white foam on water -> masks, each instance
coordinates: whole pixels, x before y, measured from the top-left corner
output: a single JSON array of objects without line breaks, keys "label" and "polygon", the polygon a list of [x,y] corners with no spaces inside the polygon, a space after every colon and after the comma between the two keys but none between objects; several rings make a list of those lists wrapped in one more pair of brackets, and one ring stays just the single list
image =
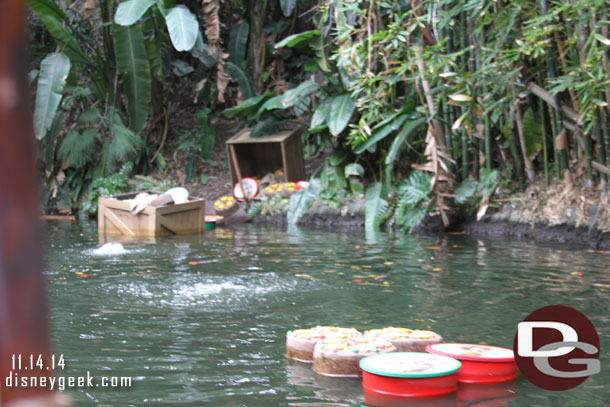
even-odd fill
[{"label": "white foam on water", "polygon": [[310,286],[311,282],[300,279],[294,280],[283,280],[274,275],[263,278],[250,279],[246,278],[229,278],[225,279],[215,278],[207,278],[198,282],[188,283],[182,278],[178,281],[166,280],[153,282],[144,280],[132,282],[124,282],[117,285],[112,285],[112,292],[121,296],[126,302],[135,303],[143,302],[153,306],[190,307],[204,304],[210,307],[216,306],[225,307],[229,304],[247,304],[253,301],[264,301],[267,295],[277,292],[284,292],[303,289],[303,284]]},{"label": "white foam on water", "polygon": [[124,248],[122,244],[114,242],[110,242],[105,244],[99,248],[87,251],[90,255],[97,256],[113,256],[122,255],[130,253],[130,251]]},{"label": "white foam on water", "polygon": [[222,283],[197,283],[191,286],[184,286],[173,289],[173,295],[188,297],[192,298],[214,294],[218,294],[224,291],[242,291],[247,289],[247,287],[242,285],[236,284],[232,282],[226,282]]}]

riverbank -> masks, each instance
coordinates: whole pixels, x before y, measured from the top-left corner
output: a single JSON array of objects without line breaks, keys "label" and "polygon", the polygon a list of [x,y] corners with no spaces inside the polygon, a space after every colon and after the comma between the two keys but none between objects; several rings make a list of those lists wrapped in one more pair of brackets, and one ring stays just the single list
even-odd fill
[{"label": "riverbank", "polygon": [[[445,230],[438,216],[427,216],[414,233],[426,235],[461,234],[477,237],[527,240],[540,243],[557,243],[600,250],[610,250],[610,232],[589,223],[583,223],[583,216],[575,216],[579,213],[576,207],[564,212],[573,214],[562,222],[557,222],[558,217],[545,221],[530,221],[532,213],[524,211],[519,202],[519,195],[511,202],[506,204],[478,222],[475,217],[462,212],[453,214],[451,227]],[[308,228],[338,230],[349,232],[361,231],[365,230],[365,199],[344,201],[339,208],[332,208],[319,201],[315,202],[310,209],[298,222],[299,227]],[[287,227],[285,212],[271,216],[257,215],[253,220],[254,224],[268,225],[279,227]],[[607,209],[594,207],[592,211],[599,213]],[[538,204],[543,210],[545,205]]]},{"label": "riverbank", "polygon": [[[455,234],[462,234],[474,237],[497,238],[504,238],[522,240],[527,240],[539,243],[554,243],[567,244],[571,246],[586,247],[596,250],[610,250],[610,233],[588,228],[568,225],[553,225],[519,223],[489,218],[479,221],[473,218],[464,218],[449,229],[445,230],[442,225],[440,217],[427,217],[415,233],[424,235]],[[364,214],[356,214],[342,215],[338,213],[321,213],[306,214],[298,223],[299,227],[348,231],[364,230]],[[253,222],[257,224],[271,225],[284,228],[287,224],[285,217],[278,216],[267,218],[257,215]]]}]

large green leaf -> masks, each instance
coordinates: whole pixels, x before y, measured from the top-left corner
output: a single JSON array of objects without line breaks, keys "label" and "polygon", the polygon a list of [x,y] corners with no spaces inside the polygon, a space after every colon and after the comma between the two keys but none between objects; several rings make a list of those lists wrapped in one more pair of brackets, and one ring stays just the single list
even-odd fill
[{"label": "large green leaf", "polygon": [[304,32],[292,35],[285,38],[281,41],[274,45],[276,49],[284,47],[293,47],[302,42],[311,40],[320,36],[320,30],[310,30]]},{"label": "large green leaf", "polygon": [[260,105],[270,98],[276,95],[276,92],[271,92],[265,94],[244,100],[241,104],[233,108],[227,109],[222,113],[228,118],[233,118],[247,115],[255,113],[259,109]]},{"label": "large green leaf", "polygon": [[170,9],[165,18],[172,44],[177,51],[188,51],[192,49],[196,42],[199,31],[199,26],[195,15],[190,12],[188,8],[182,5],[178,5]]},{"label": "large green leaf", "polygon": [[114,22],[119,25],[123,26],[127,26],[132,25],[138,21],[144,14],[155,2],[154,0],[130,0],[120,3],[115,15]]},{"label": "large green leaf", "polygon": [[327,101],[322,101],[316,108],[314,112],[310,123],[309,130],[311,132],[316,132],[321,130],[327,127],[326,119],[328,116],[329,105]]},{"label": "large green leaf", "polygon": [[326,119],[331,134],[335,136],[339,135],[347,126],[356,107],[356,101],[348,94],[344,94],[342,95],[338,95],[333,97],[330,102],[330,109],[328,109],[328,116]]},{"label": "large green leaf", "polygon": [[76,40],[72,35],[55,16],[49,15],[39,14],[39,17],[53,38],[62,49],[63,53],[68,56],[72,64],[85,64],[89,62],[89,59],[88,59]]},{"label": "large green leaf", "polygon": [[362,177],[364,176],[364,169],[360,164],[356,163],[352,163],[345,166],[345,176],[347,177],[351,176]]},{"label": "large green leaf", "polygon": [[321,71],[325,72],[329,72],[330,70],[327,60],[326,55],[325,46],[326,46],[324,38],[322,36],[318,35],[313,46],[313,48],[317,57],[318,66]]},{"label": "large green leaf", "polygon": [[196,41],[193,47],[190,51],[193,56],[201,61],[206,67],[210,68],[216,65],[218,61],[218,51],[213,52],[215,53],[210,53],[210,49],[208,44],[204,42],[202,35],[200,31],[198,31]]},{"label": "large green leaf", "polygon": [[241,68],[243,67],[243,63],[245,59],[247,47],[248,38],[249,34],[249,24],[246,22],[242,22],[239,24],[237,24],[232,28],[230,38],[228,52],[229,52],[229,56],[228,60],[237,66]]},{"label": "large green leaf", "polygon": [[283,15],[286,17],[291,17],[293,13],[297,3],[297,0],[280,0],[280,4],[282,11]]},{"label": "large green leaf", "polygon": [[300,219],[309,209],[320,193],[320,179],[312,179],[307,189],[298,191],[291,196],[287,216],[287,220],[289,224],[296,224]]},{"label": "large green leaf", "polygon": [[53,53],[45,57],[41,63],[37,86],[34,119],[35,136],[39,140],[44,137],[51,126],[61,100],[66,79],[70,71],[70,60],[66,55],[59,53]]},{"label": "large green leaf", "polygon": [[407,118],[408,116],[405,114],[398,116],[392,121],[380,127],[378,126],[373,130],[373,134],[364,142],[359,145],[355,148],[353,150],[356,154],[360,154],[378,142],[386,137],[394,131],[398,130]]},{"label": "large green leaf", "polygon": [[384,213],[387,210],[388,204],[382,196],[383,187],[381,183],[377,182],[371,185],[370,185],[365,194],[365,228],[368,230],[373,230],[379,227]]},{"label": "large green leaf", "polygon": [[274,97],[270,99],[262,105],[255,117],[257,117],[265,111],[279,109],[285,109],[293,107],[303,98],[308,97],[319,90],[319,84],[313,81],[307,81],[302,83],[298,86],[285,92],[284,94]]},{"label": "large green leaf", "polygon": [[285,122],[285,120],[274,117],[269,117],[264,120],[257,123],[252,129],[249,135],[252,138],[262,137],[276,133],[280,130],[282,126]]},{"label": "large green leaf", "polygon": [[256,92],[253,83],[249,77],[240,67],[236,65],[231,62],[227,62],[226,66],[231,74],[231,77],[237,81],[240,87],[243,97],[247,99],[251,98],[256,96]]},{"label": "large green leaf", "polygon": [[523,116],[523,125],[525,146],[528,157],[533,158],[540,150],[542,146],[543,137],[543,128],[542,123],[534,118],[534,113],[532,109],[528,107]]},{"label": "large green leaf", "polygon": [[385,160],[385,165],[393,165],[393,162],[397,159],[400,152],[404,146],[405,141],[409,139],[413,132],[426,123],[427,121],[425,117],[423,117],[415,120],[410,121],[404,126],[400,132],[395,138],[389,150]]},{"label": "large green leaf", "polygon": [[151,84],[150,67],[145,50],[144,39],[141,26],[137,25],[125,27],[115,25],[113,32],[117,68],[119,72],[124,73],[123,84],[128,100],[128,108],[130,119],[130,126],[133,131],[137,133],[142,129],[147,119],[149,106],[151,98]]},{"label": "large green leaf", "polygon": [[29,0],[28,4],[39,16],[44,15],[56,17],[62,19],[66,18],[65,12],[51,0]]}]

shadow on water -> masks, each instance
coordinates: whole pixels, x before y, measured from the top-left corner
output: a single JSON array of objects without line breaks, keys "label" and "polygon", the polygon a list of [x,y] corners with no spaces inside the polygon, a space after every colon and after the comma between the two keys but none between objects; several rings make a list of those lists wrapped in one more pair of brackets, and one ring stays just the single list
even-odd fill
[{"label": "shadow on water", "polygon": [[326,379],[314,374],[307,365],[296,365],[284,360],[285,331],[313,324],[340,325],[366,329],[391,325],[438,331],[447,341],[476,342],[511,347],[516,324],[534,309],[551,304],[567,304],[587,314],[599,331],[602,349],[602,372],[571,392],[555,393],[540,391],[521,377],[512,388],[494,398],[479,389],[458,393],[450,400],[428,400],[450,406],[604,406],[610,397],[607,347],[610,343],[609,298],[610,268],[607,254],[556,246],[497,240],[475,240],[462,236],[421,237],[308,231],[292,228],[284,231],[245,225],[208,231],[205,235],[119,241],[128,253],[94,257],[91,252],[106,243],[98,240],[94,223],[46,222],[44,238],[56,351],[66,358],[64,375],[131,376],[134,384],[130,389],[81,388],[72,392],[79,406],[169,406],[282,406],[361,405],[366,401],[358,380]]}]

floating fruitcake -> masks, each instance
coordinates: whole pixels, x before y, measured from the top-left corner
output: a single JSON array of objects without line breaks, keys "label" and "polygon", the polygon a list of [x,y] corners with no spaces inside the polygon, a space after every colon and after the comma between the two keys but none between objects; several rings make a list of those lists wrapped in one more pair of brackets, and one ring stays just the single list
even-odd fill
[{"label": "floating fruitcake", "polygon": [[283,184],[281,183],[276,183],[268,186],[264,189],[265,195],[271,198],[279,194],[282,194],[283,190]]},{"label": "floating fruitcake", "polygon": [[362,375],[359,364],[360,360],[367,356],[396,351],[396,347],[388,340],[377,338],[370,336],[352,336],[344,338],[327,339],[316,345],[314,351],[314,356],[313,369],[316,373],[327,376],[336,377],[357,377]]},{"label": "floating fruitcake", "polygon": [[299,329],[287,332],[286,339],[286,357],[303,362],[310,363],[313,361],[313,354],[315,345],[325,340],[337,340],[354,336],[361,336],[362,334],[354,328],[344,328],[329,326],[318,326],[308,329]]},{"label": "floating fruitcake", "polygon": [[396,327],[391,326],[381,329],[373,329],[364,332],[364,336],[389,340],[396,347],[398,352],[425,352],[426,345],[433,344],[442,342],[443,338],[439,335],[431,331],[421,330],[414,330],[406,328]]},{"label": "floating fruitcake", "polygon": [[223,196],[214,202],[214,209],[217,214],[223,216],[229,216],[236,212],[239,208],[239,204],[234,196]]},{"label": "floating fruitcake", "polygon": [[296,192],[296,183],[292,182],[287,182],[283,184],[282,193],[282,195],[287,198],[291,198],[289,197]]}]

